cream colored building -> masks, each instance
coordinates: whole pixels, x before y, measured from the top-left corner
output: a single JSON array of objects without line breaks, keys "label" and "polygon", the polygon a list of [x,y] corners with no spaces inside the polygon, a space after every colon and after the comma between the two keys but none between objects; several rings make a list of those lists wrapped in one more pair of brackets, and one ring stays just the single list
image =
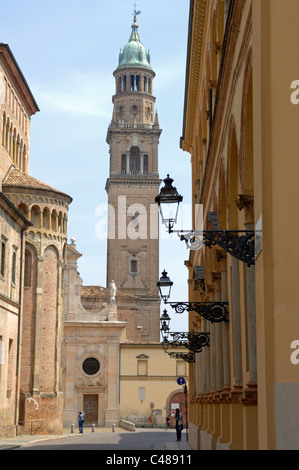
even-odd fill
[{"label": "cream colored building", "polygon": [[163,349],[161,343],[136,344],[128,342],[121,344],[120,375],[120,415],[122,419],[135,423],[137,427],[149,427],[149,418],[152,417],[154,427],[164,427],[166,415],[172,417],[171,425],[174,426],[173,412],[178,406],[185,416],[188,405],[188,396],[184,392],[184,388],[177,383],[178,377],[183,377],[188,385],[188,365],[184,360],[171,358]]}]

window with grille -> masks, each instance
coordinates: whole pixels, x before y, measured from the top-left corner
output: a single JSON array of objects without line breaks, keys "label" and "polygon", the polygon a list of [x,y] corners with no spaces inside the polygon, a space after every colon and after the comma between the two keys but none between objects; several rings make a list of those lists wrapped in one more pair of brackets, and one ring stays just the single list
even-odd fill
[{"label": "window with grille", "polygon": [[138,147],[132,147],[130,153],[130,171],[132,175],[136,175],[139,174],[140,170],[140,152]]},{"label": "window with grille", "polygon": [[143,168],[143,173],[147,175],[148,173],[148,155],[146,154],[144,155]]},{"label": "window with grille", "polygon": [[126,154],[122,154],[121,161],[121,172],[122,174],[126,174],[126,164],[127,158]]},{"label": "window with grille", "polygon": [[139,270],[138,260],[134,259],[131,259],[130,262],[130,274],[134,275],[137,274],[138,274]]}]

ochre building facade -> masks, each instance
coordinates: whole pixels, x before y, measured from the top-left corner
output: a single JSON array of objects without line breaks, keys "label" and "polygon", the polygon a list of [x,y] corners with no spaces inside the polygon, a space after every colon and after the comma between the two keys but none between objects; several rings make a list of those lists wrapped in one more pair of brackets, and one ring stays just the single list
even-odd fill
[{"label": "ochre building facade", "polygon": [[[296,223],[292,215],[296,213],[298,163],[297,159],[299,110],[291,98],[298,73],[295,60],[298,31],[295,19],[299,13],[298,2],[291,0],[283,4],[276,0],[190,0],[190,9],[185,102],[181,148],[191,155],[193,205],[203,204],[203,230],[242,231],[243,235],[253,231],[255,251],[251,265],[235,257],[218,244],[208,248],[204,242],[199,250],[191,250],[187,265],[189,276],[189,299],[196,301],[223,301],[228,303],[228,322],[212,323],[202,319],[196,314],[190,312],[189,327],[195,331],[209,331],[211,339],[209,350],[197,355],[196,363],[190,366],[190,441],[196,449],[263,450],[298,448],[298,367],[296,359],[296,332],[298,325],[297,266],[298,250]],[[203,268],[204,276],[197,278],[198,266]]]}]

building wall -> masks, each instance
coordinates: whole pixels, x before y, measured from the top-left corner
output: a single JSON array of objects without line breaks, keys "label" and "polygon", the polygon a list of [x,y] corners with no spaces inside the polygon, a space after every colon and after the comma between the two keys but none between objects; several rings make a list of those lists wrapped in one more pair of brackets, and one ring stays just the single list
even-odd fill
[{"label": "building wall", "polygon": [[[2,197],[1,192],[0,203],[0,258],[1,262],[0,281],[0,404],[0,435],[13,435],[15,431],[16,407],[16,403],[18,399],[18,381],[17,376],[19,348],[20,316],[21,305],[20,301],[21,275],[23,271],[21,259],[23,255],[22,232],[26,227],[24,220],[20,219],[13,206],[9,204]],[[15,255],[15,269],[13,258]]]},{"label": "building wall", "polygon": [[[297,30],[293,19],[298,13],[298,3],[292,1],[283,7],[276,1],[191,1],[186,96],[182,148],[191,154],[192,170],[192,192],[194,201],[203,205],[204,229],[212,229],[208,217],[210,212],[217,213],[219,229],[234,230],[255,230],[255,265],[249,267],[217,246],[191,252],[188,264],[191,300],[227,300],[229,304],[229,323],[219,326],[200,321],[190,314],[189,327],[211,332],[210,355],[201,354],[196,364],[190,368],[190,386],[192,431],[191,436],[198,448],[215,449],[294,449],[298,447],[297,425],[299,421],[295,399],[298,388],[296,361],[292,364],[291,355],[297,322],[295,313],[297,303],[295,261],[297,254],[295,231],[289,234],[289,221],[295,208],[296,143],[298,139],[296,106],[291,101],[291,84],[296,76],[294,59]],[[203,280],[197,280],[194,266],[204,266],[205,275]]]},{"label": "building wall", "polygon": [[[6,175],[12,162],[18,168],[27,173],[29,172],[29,156],[30,150],[29,146],[30,126],[30,114],[28,111],[28,106],[19,90],[15,85],[15,78],[10,73],[9,69],[3,60],[0,66],[0,121],[1,129],[0,166],[0,180],[2,181]],[[1,57],[8,53],[5,49],[1,48]]]},{"label": "building wall", "polygon": [[1,260],[0,279],[0,399],[0,435],[15,435],[19,414],[19,394],[21,341],[22,315],[22,307],[25,237],[23,233],[29,225],[28,221],[10,200],[4,195],[3,184],[10,168],[15,166],[28,173],[29,165],[29,148],[30,118],[37,110],[34,101],[27,84],[24,82],[19,69],[8,46],[1,43],[0,48],[0,125],[1,129],[0,142],[0,182],[1,186],[0,205],[0,256]]},{"label": "building wall", "polygon": [[299,419],[296,401],[298,390],[298,364],[291,361],[291,355],[295,348],[291,345],[297,337],[295,332],[298,325],[297,311],[298,307],[296,259],[298,255],[298,247],[296,237],[296,220],[291,231],[289,222],[295,209],[298,192],[295,175],[298,167],[297,155],[298,141],[298,107],[292,103],[291,96],[294,90],[290,84],[299,78],[295,63],[297,30],[295,19],[299,11],[299,4],[292,0],[283,8],[275,1],[262,3],[253,1],[253,41],[256,51],[253,57],[254,94],[256,119],[254,121],[254,169],[256,201],[255,212],[255,225],[262,217],[262,249],[256,261],[257,311],[257,321],[258,373],[260,378],[259,439],[261,448],[298,449],[298,427]]},{"label": "building wall", "polygon": [[188,385],[188,367],[187,363],[180,359],[173,359],[164,351],[160,343],[127,344],[122,343],[120,349],[120,417],[125,420],[135,423],[136,427],[149,427],[149,418],[153,417],[153,426],[158,427],[164,427],[166,415],[170,414],[171,409],[170,405],[172,397],[179,393],[183,393],[183,388],[177,384],[178,377],[184,377]]},{"label": "building wall", "polygon": [[[203,205],[203,219],[204,229],[209,230],[213,228],[209,218],[210,213],[217,213],[217,229],[243,230],[253,228],[252,122],[251,25],[251,2],[230,2],[230,10],[226,9],[229,2],[205,2],[194,2],[193,39],[192,48],[199,47],[197,59],[190,61],[189,90],[195,97],[198,107],[191,110],[191,96],[187,98],[185,110],[187,118],[182,148],[192,154],[192,185],[193,201]],[[255,449],[258,445],[256,349],[255,311],[254,298],[254,266],[248,267],[216,245],[210,248],[204,246],[201,250],[190,252],[189,264],[189,299],[199,301],[229,301],[229,323],[214,324],[190,314],[189,327],[210,332],[210,348],[200,353],[192,372],[193,382],[190,386],[192,427],[189,437],[199,449]],[[204,280],[196,281],[195,266],[204,266]],[[201,27],[203,22],[207,26],[203,36]],[[230,28],[238,28],[239,34],[235,35]],[[194,121],[188,120],[192,113]],[[200,26],[198,20],[201,11]]]},{"label": "building wall", "polygon": [[62,432],[63,401],[62,392],[62,373],[61,368],[63,313],[62,280],[62,273],[65,255],[65,247],[67,236],[67,219],[68,205],[72,199],[68,196],[58,193],[42,183],[29,176],[23,179],[23,186],[14,185],[14,177],[21,178],[20,173],[10,173],[4,187],[5,193],[19,210],[29,219],[32,225],[26,232],[25,239],[24,275],[23,286],[23,326],[21,337],[23,346],[20,357],[20,407],[18,423],[19,427],[19,433],[25,434],[33,429],[35,433],[43,434],[52,433],[56,434]]}]

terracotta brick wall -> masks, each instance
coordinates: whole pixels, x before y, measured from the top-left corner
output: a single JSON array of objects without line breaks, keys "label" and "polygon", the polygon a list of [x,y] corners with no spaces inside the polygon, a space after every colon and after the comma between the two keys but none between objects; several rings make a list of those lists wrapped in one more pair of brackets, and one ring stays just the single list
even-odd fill
[{"label": "terracotta brick wall", "polygon": [[55,352],[56,344],[56,326],[57,304],[57,262],[58,260],[57,253],[54,247],[50,246],[45,251],[43,265],[43,274],[42,289],[43,293],[42,302],[42,333],[40,357],[40,392],[53,392],[55,388],[55,360],[56,356]]},{"label": "terracotta brick wall", "polygon": [[26,251],[29,255],[25,264],[25,283],[23,299],[22,343],[21,366],[21,382],[20,386],[22,392],[31,392],[33,384],[33,375],[35,339],[36,313],[36,296],[37,274],[37,256],[35,250],[26,243]]}]

